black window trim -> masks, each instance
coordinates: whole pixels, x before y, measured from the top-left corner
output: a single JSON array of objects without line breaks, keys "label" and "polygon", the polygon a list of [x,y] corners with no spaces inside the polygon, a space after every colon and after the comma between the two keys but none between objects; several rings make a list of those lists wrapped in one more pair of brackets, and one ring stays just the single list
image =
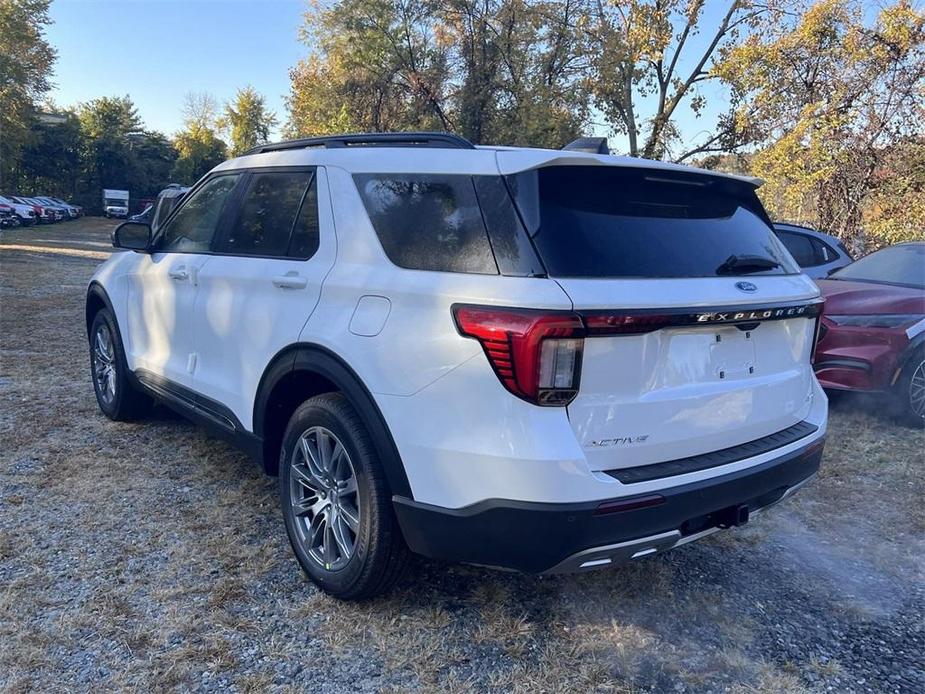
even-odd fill
[{"label": "black window trim", "polygon": [[[311,172],[311,178],[300,202],[299,212],[300,214],[305,196],[311,185],[318,180],[317,171],[320,167],[316,165],[306,166],[267,166],[240,168],[218,171],[208,174],[198,181],[184,196],[183,200],[173,208],[163,224],[159,226],[152,241],[152,254],[177,254],[236,257],[275,260],[287,260],[293,262],[307,262],[316,256],[320,248],[322,232],[321,213],[321,196],[318,194],[319,230],[319,248],[308,258],[231,253],[217,250],[217,240],[224,240],[230,225],[230,221],[236,219],[245,192],[254,173],[295,172]],[[173,218],[204,185],[219,177],[237,174],[240,178],[225,203],[217,224],[217,228],[210,241],[209,250],[197,251],[162,250],[155,247]]]},{"label": "black window trim", "polygon": [[[312,185],[317,182],[317,166],[287,166],[285,167],[256,167],[239,170],[247,174],[241,184],[240,192],[236,189],[233,193],[233,199],[229,201],[230,207],[228,219],[222,218],[219,223],[221,227],[218,233],[214,235],[207,254],[214,256],[248,258],[271,260],[285,260],[295,262],[307,262],[317,254],[320,249],[321,233],[320,195],[315,194],[318,200],[319,234],[319,244],[312,255],[306,258],[295,257],[288,255],[292,240],[292,233],[301,213],[305,199]],[[265,173],[310,173],[309,182],[301,196],[298,209],[289,232],[286,255],[270,255],[234,252],[219,249],[225,243],[233,223],[237,221],[245,196],[249,190],[255,175]]]}]

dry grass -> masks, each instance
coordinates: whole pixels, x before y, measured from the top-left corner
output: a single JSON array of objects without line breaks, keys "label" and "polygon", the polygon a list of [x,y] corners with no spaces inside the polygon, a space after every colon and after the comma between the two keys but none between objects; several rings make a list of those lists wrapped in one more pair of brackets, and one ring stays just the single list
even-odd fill
[{"label": "dry grass", "polygon": [[[856,560],[885,580],[913,582],[921,570],[923,438],[846,404],[835,410],[823,474],[797,498],[745,528],[660,557],[605,572],[568,577],[535,578],[421,561],[406,584],[390,597],[359,605],[340,604],[318,593],[300,574],[286,542],[275,500],[276,488],[243,455],[163,410],[142,424],[115,424],[98,415],[88,376],[82,320],[83,290],[94,263],[72,255],[3,250],[3,243],[81,248],[81,236],[103,245],[108,228],[89,220],[76,225],[6,234],[0,248],[0,635],[0,690],[24,691],[55,684],[62,689],[217,688],[257,691],[324,685],[328,691],[434,689],[551,692],[652,690],[798,692],[808,688],[804,675],[811,672],[825,681],[850,682],[852,662],[807,654],[794,662],[772,640],[776,623],[792,618],[809,630],[818,616],[781,614],[781,605],[798,594],[825,619],[859,610],[857,620],[881,619],[862,612],[860,599],[894,611],[893,594],[877,595],[880,584],[854,569]],[[837,590],[846,575],[850,596]]]}]

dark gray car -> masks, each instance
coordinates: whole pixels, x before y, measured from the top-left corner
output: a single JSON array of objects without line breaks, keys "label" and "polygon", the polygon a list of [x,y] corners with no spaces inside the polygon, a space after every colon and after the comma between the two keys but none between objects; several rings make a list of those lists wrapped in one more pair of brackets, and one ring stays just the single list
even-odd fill
[{"label": "dark gray car", "polygon": [[807,227],[791,224],[774,222],[775,233],[807,275],[814,279],[825,278],[833,272],[851,263],[853,259],[844,244],[834,236]]}]

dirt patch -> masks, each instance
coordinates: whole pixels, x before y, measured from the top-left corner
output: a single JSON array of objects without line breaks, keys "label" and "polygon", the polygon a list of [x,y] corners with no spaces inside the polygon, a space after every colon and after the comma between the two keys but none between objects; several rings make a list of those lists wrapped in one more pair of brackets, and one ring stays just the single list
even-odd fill
[{"label": "dirt patch", "polygon": [[3,248],[10,245],[51,246],[101,252],[113,222],[85,221],[5,233],[0,244],[0,632],[0,689],[180,688],[253,690],[390,691],[413,689],[528,691],[920,691],[925,690],[923,617],[924,435],[873,415],[866,401],[842,400],[834,407],[823,473],[801,493],[742,528],[630,566],[581,576],[538,578],[420,560],[394,595],[364,605],[344,605],[322,596],[302,577],[289,549],[276,503],[276,487],[245,456],[163,409],[141,424],[115,424],[98,414],[89,379],[83,319],[84,287],[97,262],[86,257]]}]

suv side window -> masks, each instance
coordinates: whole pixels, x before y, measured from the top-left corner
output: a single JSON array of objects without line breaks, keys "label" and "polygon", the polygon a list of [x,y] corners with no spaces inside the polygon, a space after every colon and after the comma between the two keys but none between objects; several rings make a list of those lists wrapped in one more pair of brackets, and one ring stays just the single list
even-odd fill
[{"label": "suv side window", "polygon": [[463,175],[389,174],[363,174],[354,178],[372,224],[387,256],[396,265],[409,269],[482,274],[498,274],[497,268],[471,177]]},{"label": "suv side window", "polygon": [[208,181],[191,195],[159,235],[156,245],[156,252],[181,252],[200,253],[209,251],[212,239],[226,203],[240,178],[240,174],[219,175]]},{"label": "suv side window", "polygon": [[812,239],[817,259],[819,264],[825,264],[836,260],[838,256],[836,252],[824,242],[818,239],[814,238]]},{"label": "suv side window", "polygon": [[816,254],[811,238],[803,234],[782,231],[778,231],[777,234],[797,263],[802,267],[807,267],[819,264],[816,258]]},{"label": "suv side window", "polygon": [[219,245],[219,250],[227,254],[278,257],[286,256],[290,248],[290,240],[294,242],[294,255],[307,258],[318,248],[317,198],[313,194],[310,199],[308,193],[314,178],[313,170],[298,171],[281,171],[253,173],[243,197],[238,213],[226,236]]}]

